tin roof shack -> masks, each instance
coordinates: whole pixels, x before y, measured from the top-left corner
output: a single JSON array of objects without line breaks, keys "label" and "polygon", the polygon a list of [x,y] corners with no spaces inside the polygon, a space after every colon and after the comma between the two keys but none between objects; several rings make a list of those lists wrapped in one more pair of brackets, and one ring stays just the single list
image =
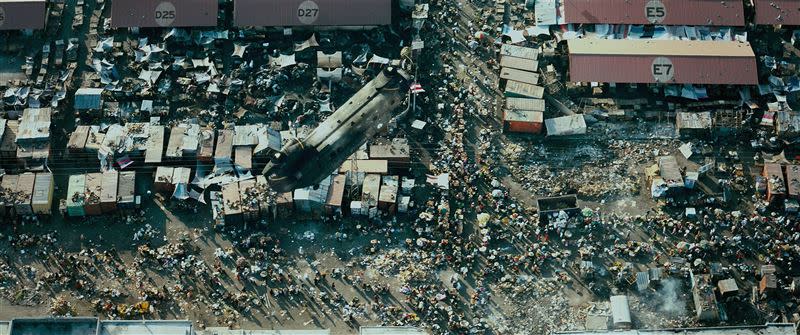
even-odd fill
[{"label": "tin roof shack", "polygon": [[294,209],[293,196],[293,192],[284,192],[282,193],[278,193],[275,202],[276,202],[274,215],[277,218],[283,219],[291,216]]},{"label": "tin roof shack", "polygon": [[19,179],[19,175],[9,175],[7,174],[3,176],[2,181],[0,181],[0,189],[2,189],[4,208],[3,213],[7,216],[15,216],[14,206],[15,200],[15,195],[17,191],[17,187]]},{"label": "tin roof shack", "polygon": [[693,299],[696,311],[696,316],[700,321],[709,322],[719,321],[719,309],[717,305],[716,297],[714,291],[714,287],[710,275],[696,275],[690,272],[690,278],[692,282],[692,289]]},{"label": "tin roof shack", "polygon": [[70,175],[69,180],[66,202],[67,215],[73,217],[85,216],[84,205],[86,194],[86,175],[82,174],[78,175]]},{"label": "tin roof shack", "polygon": [[47,5],[45,0],[0,0],[0,31],[17,30],[37,30],[44,29],[47,21]]},{"label": "tin roof shack", "polygon": [[90,317],[70,317],[66,318],[21,318],[13,319],[11,323],[11,328],[8,335],[37,335],[41,334],[58,335],[93,335],[97,334],[98,328],[98,319]]},{"label": "tin roof shack", "polygon": [[37,173],[35,179],[34,187],[33,191],[31,204],[34,214],[43,215],[50,215],[52,210],[52,204],[54,188],[53,176],[52,173]]},{"label": "tin roof shack", "polygon": [[119,175],[118,171],[112,170],[110,171],[102,172],[102,188],[100,198],[101,209],[103,213],[110,213],[116,210],[117,195]]},{"label": "tin roof shack", "polygon": [[103,89],[101,88],[81,88],[76,91],[74,99],[74,110],[100,110],[103,105],[103,101],[102,97]]},{"label": "tin roof shack", "polygon": [[100,202],[102,191],[102,187],[103,173],[88,173],[86,176],[85,187],[86,185],[86,193],[84,204],[84,211],[86,216],[94,216],[102,214],[101,202]]},{"label": "tin roof shack", "polygon": [[175,168],[162,166],[158,166],[156,170],[154,176],[154,182],[153,187],[154,191],[159,192],[169,193],[171,194],[174,190],[173,176],[175,173]]},{"label": "tin roof shack", "polygon": [[745,26],[744,9],[742,1],[697,0],[693,1],[677,0],[610,0],[601,2],[589,0],[563,0],[563,6],[565,23],[612,24],[647,25],[653,24],[666,25],[721,26]]},{"label": "tin roof shack", "polygon": [[504,129],[508,132],[512,132],[534,134],[540,134],[542,131],[544,118],[544,113],[540,111],[518,110],[514,109],[506,109],[503,114],[504,120]]},{"label": "tin roof shack", "polygon": [[568,40],[570,82],[629,83],[647,83],[745,85],[758,85],[756,57],[749,43],[743,42],[709,41],[657,40],[652,39],[632,40],[580,39]]},{"label": "tin roof shack", "polygon": [[17,151],[17,158],[24,162],[26,166],[41,165],[49,157],[50,141],[51,108],[29,108],[24,110],[22,117],[20,118],[19,129],[16,137]]},{"label": "tin roof shack", "polygon": [[363,209],[368,210],[377,207],[380,194],[381,177],[377,174],[367,174],[363,182],[362,191],[362,195],[361,199],[363,207]]},{"label": "tin roof shack", "polygon": [[35,174],[28,172],[20,175],[17,184],[14,204],[16,215],[20,216],[33,215],[32,200],[33,190],[35,182]]},{"label": "tin roof shack", "polygon": [[342,207],[344,196],[345,190],[346,176],[343,174],[338,174],[333,177],[330,189],[326,202],[326,211],[328,215],[342,214]]},{"label": "tin roof shack", "polygon": [[[565,215],[570,216],[576,215],[580,211],[578,207],[576,195],[565,195],[563,196],[537,198],[537,204],[540,220],[544,223],[550,222],[552,220],[556,220]],[[561,214],[562,211],[565,214]]]},{"label": "tin roof shack", "polygon": [[763,166],[763,176],[767,182],[767,201],[772,202],[781,200],[786,197],[787,190],[781,165],[777,164],[768,163]]},{"label": "tin roof shack", "polygon": [[712,123],[711,112],[678,112],[676,115],[676,128],[681,136],[705,136],[711,133]]},{"label": "tin roof shack", "polygon": [[2,158],[2,166],[7,168],[16,165],[17,151],[16,137],[19,130],[19,120],[7,120],[5,123],[5,127],[3,132],[2,141],[0,144],[0,158]]},{"label": "tin roof shack", "polygon": [[777,276],[773,273],[763,274],[758,286],[760,295],[761,294],[774,295],[778,289],[777,280]]},{"label": "tin roof shack", "polygon": [[248,146],[236,146],[234,149],[234,162],[236,166],[242,169],[247,170],[252,169],[252,157],[253,151],[252,147]]},{"label": "tin roof shack", "polygon": [[222,190],[223,208],[225,216],[225,224],[241,224],[243,221],[243,213],[241,197],[239,189],[239,182],[233,182],[223,185],[222,186]]},{"label": "tin roof shack", "polygon": [[800,200],[800,165],[788,165],[784,168],[786,169],[787,193],[788,198],[796,199]]},{"label": "tin roof shack", "polygon": [[632,321],[629,304],[628,297],[625,295],[610,296],[610,306],[612,315],[613,323],[614,328],[619,329],[628,329],[632,327]]},{"label": "tin roof shack", "polygon": [[337,0],[287,0],[276,2],[267,2],[260,0],[234,0],[233,21],[235,27],[262,26],[268,27],[317,26],[366,27],[388,25],[392,23],[392,0],[351,0],[344,4]]},{"label": "tin roof shack", "polygon": [[90,126],[82,125],[77,126],[75,131],[70,134],[70,138],[67,145],[67,148],[70,153],[79,153],[84,152],[85,148],[89,135],[90,130]]},{"label": "tin roof shack", "polygon": [[755,7],[755,14],[754,23],[760,25],[800,25],[800,2],[793,0],[752,0]]},{"label": "tin roof shack", "polygon": [[661,179],[665,182],[667,187],[671,189],[683,188],[685,185],[676,157],[672,156],[661,156],[658,161],[659,172]]},{"label": "tin roof shack", "polygon": [[157,27],[212,27],[217,25],[218,9],[218,0],[213,0],[119,0],[112,2],[111,15],[111,28]]},{"label": "tin roof shack", "polygon": [[203,128],[200,132],[200,148],[197,155],[198,160],[204,163],[209,163],[213,162],[214,154],[214,147],[216,138],[216,134],[214,129],[210,128]]},{"label": "tin roof shack", "polygon": [[135,186],[136,175],[135,171],[123,171],[119,173],[117,197],[117,208],[122,211],[135,209],[136,205]]},{"label": "tin roof shack", "polygon": [[256,188],[256,179],[250,179],[248,180],[244,180],[239,182],[240,199],[242,204],[242,211],[243,219],[248,222],[258,221],[260,217],[260,209],[258,195]]},{"label": "tin roof shack", "polygon": [[214,155],[214,160],[216,165],[221,166],[228,166],[231,164],[233,157],[233,146],[234,134],[233,130],[222,129],[217,131],[217,138],[216,147]]},{"label": "tin roof shack", "polygon": [[396,138],[389,144],[378,144],[369,146],[369,154],[372,159],[385,160],[388,162],[388,167],[390,172],[400,174],[407,173],[411,166],[410,146],[407,139],[403,138]]},{"label": "tin roof shack", "polygon": [[565,116],[544,120],[547,131],[547,136],[558,136],[579,135],[586,134],[587,126],[583,114],[577,114],[573,115]]},{"label": "tin roof shack", "polygon": [[344,173],[346,176],[346,183],[347,187],[355,185],[358,186],[363,185],[364,178],[370,173],[374,174],[385,175],[389,172],[387,160],[369,160],[355,159],[355,167],[354,169],[352,160],[348,160],[344,162],[339,169],[339,173]]},{"label": "tin roof shack", "polygon": [[180,124],[171,128],[169,139],[165,154],[165,157],[170,160],[179,160],[184,158],[195,157],[199,146],[200,128],[198,124]]},{"label": "tin roof shack", "polygon": [[783,138],[790,138],[797,137],[800,133],[800,113],[793,111],[779,111],[775,113],[775,128],[778,134]]},{"label": "tin roof shack", "polygon": [[737,296],[739,288],[734,278],[730,278],[728,279],[720,280],[717,284],[720,295],[721,298],[725,299]]},{"label": "tin roof shack", "polygon": [[157,164],[162,162],[162,157],[164,149],[164,138],[165,130],[163,126],[157,125],[149,125],[148,130],[148,137],[146,142],[145,161],[146,164]]}]

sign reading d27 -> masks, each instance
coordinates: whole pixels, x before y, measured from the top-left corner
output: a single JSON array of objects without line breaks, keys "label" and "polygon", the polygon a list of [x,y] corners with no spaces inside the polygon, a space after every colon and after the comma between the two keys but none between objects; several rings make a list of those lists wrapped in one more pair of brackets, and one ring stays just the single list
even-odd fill
[{"label": "sign reading d27", "polygon": [[172,25],[176,18],[177,17],[176,8],[171,2],[166,1],[159,3],[155,10],[154,17],[156,24],[162,27],[166,27]]},{"label": "sign reading d27", "polygon": [[320,9],[318,5],[315,1],[309,0],[304,1],[298,6],[297,15],[298,20],[302,23],[308,25],[315,23],[320,15]]},{"label": "sign reading d27", "polygon": [[656,57],[652,63],[651,70],[652,75],[656,82],[662,83],[671,82],[674,78],[675,72],[675,68],[673,64],[669,58],[663,57]]},{"label": "sign reading d27", "polygon": [[645,8],[645,15],[648,21],[652,24],[662,23],[666,19],[667,13],[667,9],[663,2],[659,0],[651,0],[646,3]]}]

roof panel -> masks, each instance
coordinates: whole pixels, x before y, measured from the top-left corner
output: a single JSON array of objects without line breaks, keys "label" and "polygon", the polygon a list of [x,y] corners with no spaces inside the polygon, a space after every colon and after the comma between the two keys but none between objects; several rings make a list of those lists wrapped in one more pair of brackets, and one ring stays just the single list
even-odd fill
[{"label": "roof panel", "polygon": [[46,19],[46,0],[0,0],[0,30],[42,29],[45,27]]},{"label": "roof panel", "polygon": [[[649,24],[682,25],[726,26],[745,26],[743,1],[697,0],[616,0],[564,0],[564,16],[566,23],[595,23],[618,24]],[[768,2],[773,0],[763,0]]]},{"label": "roof panel", "polygon": [[218,0],[114,0],[112,4],[111,24],[113,28],[126,27],[204,27],[217,25],[218,7]]},{"label": "roof panel", "polygon": [[391,0],[234,0],[234,25],[239,27],[246,26],[371,26],[391,24]]}]

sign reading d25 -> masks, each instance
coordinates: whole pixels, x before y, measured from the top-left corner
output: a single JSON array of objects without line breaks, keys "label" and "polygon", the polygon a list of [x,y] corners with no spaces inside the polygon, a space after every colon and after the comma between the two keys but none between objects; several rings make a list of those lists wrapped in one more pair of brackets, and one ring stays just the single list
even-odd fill
[{"label": "sign reading d25", "polygon": [[175,20],[177,16],[176,7],[170,2],[166,1],[160,3],[155,10],[154,17],[156,24],[162,27],[170,26]]}]

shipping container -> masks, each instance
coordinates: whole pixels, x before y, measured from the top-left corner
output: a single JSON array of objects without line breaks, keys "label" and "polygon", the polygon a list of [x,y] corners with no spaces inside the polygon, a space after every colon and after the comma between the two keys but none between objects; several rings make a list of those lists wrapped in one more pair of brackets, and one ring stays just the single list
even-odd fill
[{"label": "shipping container", "polygon": [[116,0],[111,2],[111,28],[150,27],[212,27],[217,25],[218,9],[218,0]]},{"label": "shipping container", "polygon": [[101,205],[101,209],[103,213],[110,213],[116,211],[117,207],[117,194],[119,177],[119,173],[114,170],[107,171],[102,174],[102,186],[100,199]]},{"label": "shipping container", "polygon": [[501,46],[500,55],[502,57],[514,57],[518,58],[534,60],[534,61],[538,60],[539,53],[538,49],[519,46],[514,45],[510,44],[504,44]]},{"label": "shipping container", "polygon": [[391,12],[392,0],[349,0],[345,1],[337,0],[235,0],[233,18],[235,26],[240,27],[254,26],[277,27],[304,26],[344,26],[353,27],[391,25],[392,16]]},{"label": "shipping container", "polygon": [[157,125],[149,125],[148,135],[145,156],[145,163],[156,163],[154,164],[161,163],[164,147],[164,140],[165,130],[163,126]]},{"label": "shipping container", "polygon": [[326,203],[326,210],[328,215],[332,215],[336,213],[341,213],[344,196],[345,192],[345,188],[346,176],[342,174],[337,174],[332,180],[332,182]]},{"label": "shipping container", "polygon": [[504,112],[504,128],[506,131],[513,132],[535,134],[541,133],[543,126],[544,118],[543,120],[544,113],[540,111],[531,111],[511,109],[506,109]]},{"label": "shipping container", "polygon": [[746,85],[755,85],[759,84],[755,54],[748,42],[717,41],[651,40],[615,40],[593,39],[574,39],[568,41],[569,55],[569,81],[574,82],[632,83],[693,84]]},{"label": "shipping container", "polygon": [[50,215],[52,210],[52,203],[54,190],[53,173],[36,173],[34,188],[32,199],[32,209],[35,214],[46,215]]},{"label": "shipping container", "polygon": [[135,178],[136,174],[135,171],[124,171],[119,173],[117,201],[117,206],[119,210],[130,210],[135,208]]},{"label": "shipping container", "polygon": [[794,0],[753,0],[755,8],[755,23],[759,25],[800,25],[800,1]]},{"label": "shipping container", "polygon": [[252,169],[252,147],[248,146],[238,146],[234,148],[235,156],[235,163],[238,167],[243,169],[248,170]]},{"label": "shipping container", "polygon": [[0,157],[3,163],[2,166],[8,168],[16,165],[17,149],[16,139],[19,128],[19,122],[16,120],[7,120],[3,135],[2,142],[0,142]]},{"label": "shipping container", "polygon": [[378,203],[378,207],[380,210],[390,214],[394,214],[397,209],[397,186],[391,185],[382,185],[380,191]]},{"label": "shipping container", "polygon": [[5,30],[39,30],[45,28],[47,16],[46,0],[2,0],[0,3],[0,31]]},{"label": "shipping container", "polygon": [[85,216],[84,205],[86,194],[86,175],[82,174],[78,175],[74,175],[70,176],[69,181],[66,200],[67,211],[67,215],[74,217]]},{"label": "shipping container", "polygon": [[19,175],[11,175],[5,174],[0,184],[0,188],[4,189],[3,190],[4,198],[4,208],[5,206],[4,215],[7,216],[15,216],[16,214],[14,209],[15,199],[15,195],[19,179]]},{"label": "shipping container", "polygon": [[501,59],[500,66],[503,68],[511,68],[525,71],[534,72],[538,70],[538,61],[531,59],[507,56],[503,56]]},{"label": "shipping container", "polygon": [[34,185],[35,183],[35,174],[30,172],[19,175],[15,196],[15,207],[16,215],[21,216],[33,214],[32,204],[31,206]]},{"label": "shipping container", "polygon": [[539,75],[534,72],[527,71],[511,68],[502,68],[500,72],[500,79],[510,81],[514,81],[533,85],[537,85],[539,81]]},{"label": "shipping container", "polygon": [[173,177],[175,173],[175,168],[162,166],[158,166],[156,170],[154,176],[154,182],[153,187],[154,191],[159,192],[165,192],[171,194],[174,190]]},{"label": "shipping container", "polygon": [[225,224],[239,224],[243,222],[243,214],[238,182],[228,183],[229,184],[222,185],[222,191],[223,209],[225,217]]},{"label": "shipping container", "polygon": [[90,126],[81,125],[83,126],[77,126],[76,130],[71,134],[68,144],[68,150],[71,152],[84,152],[86,143],[89,135],[90,130]]},{"label": "shipping container", "polygon": [[244,220],[250,222],[257,221],[260,217],[260,211],[259,200],[257,196],[256,185],[256,179],[251,179],[247,180],[239,181],[239,188],[242,205],[242,214]]},{"label": "shipping container", "polygon": [[697,0],[607,0],[602,1],[592,0],[563,0],[564,18],[565,23],[604,24],[650,25],[650,24],[669,25],[720,26],[745,26],[743,1]]},{"label": "shipping container", "polygon": [[88,173],[86,176],[85,187],[86,185],[86,194],[84,202],[84,211],[86,216],[94,216],[102,214],[101,199],[102,191],[103,173]]},{"label": "shipping container", "polygon": [[294,190],[293,199],[294,207],[298,212],[303,213],[310,213],[311,211],[310,188],[304,188],[302,189],[298,189]]},{"label": "shipping container", "polygon": [[787,194],[789,198],[800,199],[800,165],[786,165]]},{"label": "shipping container", "polygon": [[763,171],[763,175],[767,182],[767,200],[771,202],[784,199],[787,192],[783,171],[781,165],[772,163],[764,164]]},{"label": "shipping container", "polygon": [[362,197],[361,199],[364,209],[375,207],[378,205],[378,200],[380,193],[381,176],[377,174],[367,174],[365,177],[362,188]]},{"label": "shipping container", "polygon": [[541,86],[520,82],[510,80],[506,82],[504,93],[505,97],[531,98],[540,99],[544,96],[544,88]]},{"label": "shipping container", "polygon": [[216,164],[229,164],[232,160],[233,156],[233,144],[234,134],[232,130],[222,129],[224,130],[218,130],[217,135],[217,139],[214,157]]},{"label": "shipping container", "polygon": [[208,163],[213,162],[214,154],[214,147],[216,138],[214,129],[206,128],[201,130],[200,135],[200,148],[197,157],[201,162]]}]

